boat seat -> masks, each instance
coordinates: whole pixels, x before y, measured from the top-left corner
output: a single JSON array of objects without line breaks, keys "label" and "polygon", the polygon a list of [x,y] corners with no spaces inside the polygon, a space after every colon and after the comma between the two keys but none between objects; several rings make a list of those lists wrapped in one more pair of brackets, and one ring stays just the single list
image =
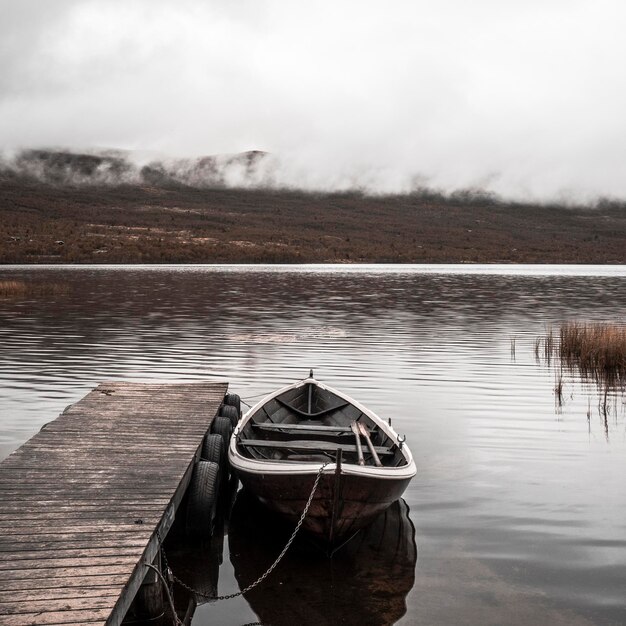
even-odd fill
[{"label": "boat seat", "polygon": [[315,419],[321,416],[342,408],[349,405],[349,402],[344,402],[337,405],[317,412],[311,413],[303,411],[282,400],[279,398],[274,398],[278,403],[291,411],[302,417],[310,419]]},{"label": "boat seat", "polygon": [[329,460],[329,456],[322,454],[289,454],[285,457],[287,461],[301,462],[319,462],[323,463]]},{"label": "boat seat", "polygon": [[[245,447],[268,448],[315,451],[335,452],[339,447],[345,452],[357,452],[356,445],[339,444],[331,442],[305,440],[283,441],[278,441],[255,439],[242,439],[238,442]],[[390,447],[382,446],[373,447],[379,456],[389,456],[394,454]],[[364,450],[365,454],[368,451]]]},{"label": "boat seat", "polygon": [[[351,433],[351,426],[345,426],[318,425],[300,424],[278,423],[267,423],[269,422],[257,423],[251,421],[252,427],[259,430],[276,431],[284,432],[289,431],[306,432],[322,434],[334,434]],[[369,433],[373,432],[372,429],[368,429]]]}]

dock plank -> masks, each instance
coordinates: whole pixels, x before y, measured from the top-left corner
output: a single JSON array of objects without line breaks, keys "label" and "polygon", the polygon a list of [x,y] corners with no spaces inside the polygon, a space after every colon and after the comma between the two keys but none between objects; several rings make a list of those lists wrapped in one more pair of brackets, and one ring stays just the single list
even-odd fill
[{"label": "dock plank", "polygon": [[142,563],[152,561],[158,550],[157,532],[162,538],[170,527],[189,480],[203,439],[227,389],[227,383],[134,383],[115,382],[103,384],[61,414],[0,464],[0,623],[7,626],[82,624],[120,624],[148,569]]},{"label": "dock plank", "polygon": [[111,602],[116,600],[118,593],[112,593],[110,591],[108,595],[90,596],[85,597],[71,598],[36,600],[30,600],[28,604],[24,603],[17,604],[11,601],[7,602],[0,601],[0,614],[9,615],[16,615],[35,612],[39,613],[48,612],[54,612],[71,610],[100,609],[107,608]]},{"label": "dock plank", "polygon": [[4,603],[8,601],[14,602],[17,600],[24,602],[24,607],[30,607],[29,603],[45,600],[55,601],[58,600],[70,600],[84,598],[99,598],[119,595],[122,587],[109,585],[107,586],[100,586],[73,588],[69,587],[63,588],[56,587],[52,589],[48,589],[19,591],[0,591],[0,603]]},{"label": "dock plank", "polygon": [[3,582],[2,589],[6,592],[19,591],[40,593],[43,590],[64,590],[71,589],[77,596],[81,590],[90,589],[100,587],[104,588],[114,586],[123,588],[128,578],[127,574],[117,575],[103,575],[93,576],[87,581],[74,577],[67,578],[57,577],[53,577],[42,580],[37,579],[31,580],[13,580]]},{"label": "dock plank", "polygon": [[70,610],[58,611],[45,611],[15,615],[9,615],[3,616],[2,626],[59,626],[62,624],[86,624],[97,623],[106,624],[108,616],[108,608],[106,609]]}]

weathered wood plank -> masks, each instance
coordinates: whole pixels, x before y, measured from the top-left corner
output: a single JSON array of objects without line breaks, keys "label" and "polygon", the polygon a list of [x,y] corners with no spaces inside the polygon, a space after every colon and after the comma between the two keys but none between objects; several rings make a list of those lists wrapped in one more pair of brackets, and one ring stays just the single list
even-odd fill
[{"label": "weathered wood plank", "polygon": [[98,558],[106,556],[123,556],[134,555],[137,547],[142,544],[137,544],[137,546],[123,547],[125,546],[105,547],[100,547],[81,549],[67,547],[54,551],[20,551],[9,554],[0,552],[0,564],[9,563],[14,564],[20,561],[35,560],[42,563],[51,559],[60,559],[76,557],[81,558],[89,558],[94,557]]},{"label": "weathered wood plank", "polygon": [[50,527],[83,525],[87,523],[96,524],[112,524],[117,522],[137,524],[145,524],[156,523],[163,513],[163,506],[152,510],[139,511],[135,509],[122,512],[113,512],[106,510],[85,513],[80,511],[75,511],[74,514],[67,512],[63,514],[58,514],[43,510],[36,513],[27,513],[6,517],[0,515],[0,529],[7,529],[15,527],[16,523],[27,523],[34,526],[44,524]]},{"label": "weathered wood plank", "polygon": [[111,524],[86,524],[80,525],[80,521],[59,527],[53,526],[34,526],[29,523],[26,527],[20,528],[16,527],[3,529],[2,533],[4,540],[9,540],[13,537],[35,536],[40,537],[63,537],[68,535],[73,537],[80,534],[89,534],[109,532],[123,532],[129,534],[144,535],[151,532],[153,527],[152,525],[137,524],[132,521],[122,522]]},{"label": "weathered wood plank", "polygon": [[108,609],[78,610],[74,611],[70,610],[50,612],[27,613],[18,615],[11,615],[3,616],[2,626],[48,626],[66,624],[80,624],[105,623],[110,612]]},{"label": "weathered wood plank", "polygon": [[129,501],[127,506],[125,501],[110,504],[94,502],[77,502],[68,506],[62,503],[46,504],[39,502],[4,503],[3,511],[0,515],[0,519],[8,519],[17,514],[23,517],[27,517],[31,513],[37,513],[45,509],[50,516],[56,515],[60,516],[75,513],[79,515],[82,513],[87,514],[89,513],[98,514],[105,512],[109,512],[117,514],[121,513],[123,514],[129,511],[155,510],[164,508],[169,504],[169,500],[162,499],[153,501],[147,499],[143,501],[138,500],[134,501]]},{"label": "weathered wood plank", "polygon": [[[130,478],[95,481],[86,481],[81,477],[77,476],[76,478],[67,478],[62,481],[62,484],[54,484],[51,490],[46,488],[45,484],[41,481],[31,484],[25,481],[22,491],[30,493],[57,493],[70,490],[74,493],[84,491],[95,492],[110,489],[131,489],[139,487],[147,487],[140,490],[144,493],[159,493],[164,491],[155,484],[155,480],[147,477],[140,480],[134,481]],[[21,491],[15,483],[8,485],[0,484],[0,494],[4,493],[9,494]],[[176,478],[171,476],[166,478],[162,478],[161,482],[169,482],[176,483]]]},{"label": "weathered wood plank", "polygon": [[0,544],[0,553],[13,554],[17,554],[26,551],[50,551],[55,552],[59,550],[71,548],[82,549],[96,549],[118,547],[141,547],[145,546],[145,537],[139,536],[135,534],[131,536],[125,536],[120,533],[110,534],[101,533],[96,536],[84,535],[82,537],[69,540],[42,540],[36,537],[28,537],[17,540],[12,536],[10,541]]},{"label": "weathered wood plank", "polygon": [[118,596],[122,587],[121,585],[115,586],[107,586],[81,587],[78,588],[62,587],[57,587],[39,590],[35,589],[30,589],[22,591],[0,591],[0,603],[4,603],[9,601],[23,603],[25,607],[29,606],[28,602],[33,602],[47,600],[69,600],[85,598],[98,598]]},{"label": "weathered wood plank", "polygon": [[67,611],[103,609],[109,607],[111,603],[117,599],[118,593],[110,593],[106,595],[71,598],[57,599],[35,600],[31,598],[28,602],[17,603],[12,601],[0,601],[0,615],[16,615],[28,613],[37,613]]},{"label": "weathered wood plank", "polygon": [[93,576],[88,580],[82,580],[76,577],[68,578],[51,577],[44,579],[10,580],[6,580],[2,582],[2,590],[7,592],[12,591],[36,591],[52,589],[71,589],[75,592],[80,589],[89,589],[97,587],[124,586],[128,579],[127,573],[120,575],[104,575]]},{"label": "weathered wood plank", "polygon": [[135,556],[133,553],[125,555],[97,557],[77,557],[59,558],[35,559],[8,561],[0,562],[0,576],[5,572],[22,570],[55,569],[87,567],[96,567],[103,566],[110,567],[127,564],[136,561]]},{"label": "weathered wood plank", "polygon": [[137,560],[133,557],[129,557],[126,562],[127,563],[108,566],[100,566],[96,567],[88,565],[32,569],[16,569],[0,571],[0,585],[6,580],[25,580],[46,579],[50,577],[59,577],[61,578],[98,576],[104,574],[121,575],[127,573],[135,564]]},{"label": "weathered wood plank", "polygon": [[162,537],[169,529],[189,479],[204,436],[228,387],[225,383],[146,384],[117,382],[104,384],[73,405],[0,464],[0,623],[12,626],[31,624],[119,624],[146,572],[143,560],[151,561],[158,551],[157,528]]}]

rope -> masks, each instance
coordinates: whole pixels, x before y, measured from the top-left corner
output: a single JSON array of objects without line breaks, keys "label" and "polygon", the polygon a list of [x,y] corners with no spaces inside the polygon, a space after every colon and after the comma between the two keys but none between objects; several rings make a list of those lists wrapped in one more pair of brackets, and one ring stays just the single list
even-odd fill
[{"label": "rope", "polygon": [[[245,400],[253,400],[259,398],[264,397],[268,395],[267,392],[256,394],[244,397],[240,397],[240,399],[244,404],[250,408],[252,408],[252,405],[248,404],[249,403]],[[300,379],[292,379],[293,382],[302,382],[308,379],[308,375],[307,377]]]},{"label": "rope", "polygon": [[244,397],[246,398],[241,397],[240,399],[243,401],[244,400],[251,400],[263,397],[268,395],[267,391],[262,393],[256,394],[248,396]]},{"label": "rope", "polygon": [[[199,591],[188,585],[173,574],[172,579],[189,592],[199,597],[210,599],[215,601],[231,599],[243,595],[263,582],[278,565],[295,539],[305,519],[320,481],[324,469],[332,461],[328,461],[321,466],[317,474],[311,491],[303,511],[294,530],[286,544],[278,556],[268,569],[256,580],[242,590],[235,593],[214,597]],[[161,549],[165,566],[169,569],[167,558],[162,547]]]},{"label": "rope", "polygon": [[157,574],[164,586],[169,603],[175,626],[184,626],[183,622],[178,618],[173,599],[169,586],[167,582],[159,569],[150,563],[144,562],[144,565],[154,570]]}]

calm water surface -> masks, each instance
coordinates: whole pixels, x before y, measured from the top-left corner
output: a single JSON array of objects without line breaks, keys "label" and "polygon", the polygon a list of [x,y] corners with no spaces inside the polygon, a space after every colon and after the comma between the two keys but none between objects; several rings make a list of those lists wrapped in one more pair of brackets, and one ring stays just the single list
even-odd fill
[{"label": "calm water surface", "polygon": [[[522,267],[302,267],[280,268],[176,266],[170,267],[1,268],[0,278],[63,284],[67,291],[53,297],[0,299],[0,458],[4,457],[103,379],[229,380],[232,390],[248,399],[306,375],[312,366],[318,378],[345,391],[394,422],[396,429],[406,434],[419,470],[405,495],[406,507],[393,512],[345,555],[331,561],[298,548],[273,574],[263,593],[198,607],[193,624],[242,624],[262,618],[266,623],[335,624],[626,624],[626,434],[623,397],[612,397],[607,417],[599,412],[597,390],[566,374],[563,406],[555,405],[555,368],[536,362],[532,344],[548,325],[569,319],[626,321],[626,268]],[[219,572],[218,593],[231,593],[260,573],[280,549],[280,536],[259,542],[264,516],[239,497]],[[399,539],[394,548],[387,545],[390,528]]]}]

